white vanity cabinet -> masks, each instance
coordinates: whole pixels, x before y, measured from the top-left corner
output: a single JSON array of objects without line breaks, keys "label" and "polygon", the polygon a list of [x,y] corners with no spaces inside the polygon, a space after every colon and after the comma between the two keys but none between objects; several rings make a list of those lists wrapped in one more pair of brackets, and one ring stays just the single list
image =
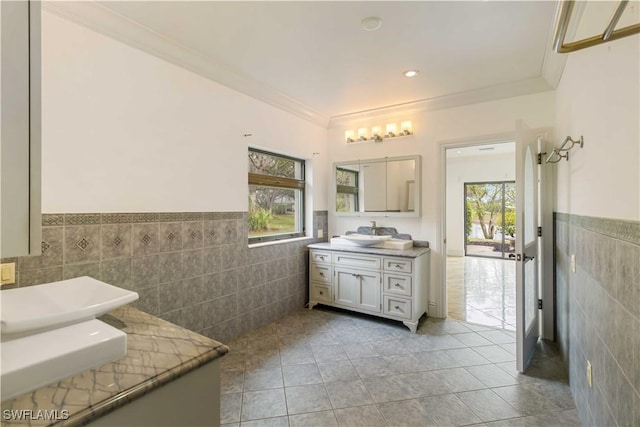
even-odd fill
[{"label": "white vanity cabinet", "polygon": [[419,319],[427,311],[429,282],[429,250],[419,249],[402,251],[402,256],[389,256],[389,251],[370,249],[365,253],[340,249],[333,249],[327,244],[310,245],[309,307],[312,308],[319,303],[401,321],[415,334]]}]

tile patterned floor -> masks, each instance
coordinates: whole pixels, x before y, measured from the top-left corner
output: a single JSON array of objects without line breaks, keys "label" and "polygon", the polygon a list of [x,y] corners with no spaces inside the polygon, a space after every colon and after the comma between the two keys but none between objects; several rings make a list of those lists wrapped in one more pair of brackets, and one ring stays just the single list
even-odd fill
[{"label": "tile patterned floor", "polygon": [[454,319],[515,331],[516,313],[515,272],[515,262],[509,260],[472,257],[447,257],[447,278],[448,316]]},{"label": "tile patterned floor", "polygon": [[316,307],[312,310],[302,310],[240,338],[231,344],[231,352],[222,359],[221,388],[221,424],[231,426],[444,426],[471,425],[506,426],[580,425],[565,372],[555,347],[541,341],[527,376],[515,372],[515,338],[512,332],[452,320],[422,319],[417,335],[412,334],[402,324],[368,316]]}]

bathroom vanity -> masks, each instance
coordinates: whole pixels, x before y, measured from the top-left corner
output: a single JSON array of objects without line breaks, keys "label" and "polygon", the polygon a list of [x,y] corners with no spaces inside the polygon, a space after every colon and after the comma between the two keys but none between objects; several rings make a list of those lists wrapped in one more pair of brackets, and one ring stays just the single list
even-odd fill
[{"label": "bathroom vanity", "polygon": [[309,281],[309,308],[322,304],[373,315],[403,322],[414,334],[417,330],[418,322],[422,315],[426,313],[428,305],[430,248],[419,247],[403,250],[399,250],[352,246],[341,246],[327,243],[310,244],[309,261],[310,266]]},{"label": "bathroom vanity", "polygon": [[128,341],[125,357],[97,368],[85,371],[9,400],[2,402],[3,424],[36,426],[45,425],[78,426],[82,425],[99,426],[190,426],[219,426],[220,406],[220,385],[219,372],[220,358],[230,350],[225,345],[128,306],[116,309],[101,317],[102,321],[127,334]]}]

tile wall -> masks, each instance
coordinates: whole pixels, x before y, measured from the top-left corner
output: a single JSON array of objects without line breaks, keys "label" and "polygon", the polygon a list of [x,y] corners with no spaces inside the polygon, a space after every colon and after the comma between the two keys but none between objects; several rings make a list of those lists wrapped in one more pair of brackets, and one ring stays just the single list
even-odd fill
[{"label": "tile wall", "polygon": [[[145,311],[202,334],[226,342],[299,309],[307,303],[308,244],[327,239],[327,211],[315,211],[314,216],[314,239],[247,248],[247,212],[163,213],[43,214],[42,255],[1,260],[4,262],[17,262],[17,283],[3,289],[41,284],[86,275],[120,287],[136,291],[140,297],[133,305]],[[318,229],[323,229],[325,239],[316,239]]]},{"label": "tile wall", "polygon": [[[570,384],[583,425],[609,425],[640,426],[640,222],[615,220],[557,213],[555,217],[555,266],[557,309],[557,338],[570,374]],[[592,363],[593,380],[590,388],[587,382],[586,369],[587,359]],[[571,271],[571,253],[576,255],[576,272]]]}]

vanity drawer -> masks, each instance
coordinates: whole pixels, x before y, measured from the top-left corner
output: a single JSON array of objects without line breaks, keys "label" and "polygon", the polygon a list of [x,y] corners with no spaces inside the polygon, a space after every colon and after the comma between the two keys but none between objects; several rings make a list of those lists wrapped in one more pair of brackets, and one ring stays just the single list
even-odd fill
[{"label": "vanity drawer", "polygon": [[332,302],[332,289],[330,286],[317,284],[314,283],[311,287],[310,294],[310,299],[313,301],[317,301]]},{"label": "vanity drawer", "polygon": [[384,258],[383,263],[384,267],[383,267],[385,271],[392,271],[408,273],[412,273],[412,267],[413,261],[409,259],[388,258]]},{"label": "vanity drawer", "polygon": [[384,293],[391,293],[406,296],[412,296],[412,277],[400,274],[386,273],[385,272],[383,281],[384,285]]},{"label": "vanity drawer", "polygon": [[332,259],[332,257],[331,252],[313,250],[310,252],[310,256],[311,262],[319,263],[323,263],[330,264]]},{"label": "vanity drawer", "polygon": [[356,255],[346,253],[342,253],[334,252],[334,264],[344,266],[351,266],[363,268],[374,269],[380,269],[381,265],[381,257],[370,256]]},{"label": "vanity drawer", "polygon": [[319,282],[330,283],[332,282],[332,267],[329,265],[318,264],[312,263],[310,267],[310,273],[311,281],[315,281]]},{"label": "vanity drawer", "polygon": [[407,319],[411,319],[412,315],[412,300],[404,298],[384,295],[383,300],[383,310],[384,314],[386,314],[401,318]]}]

